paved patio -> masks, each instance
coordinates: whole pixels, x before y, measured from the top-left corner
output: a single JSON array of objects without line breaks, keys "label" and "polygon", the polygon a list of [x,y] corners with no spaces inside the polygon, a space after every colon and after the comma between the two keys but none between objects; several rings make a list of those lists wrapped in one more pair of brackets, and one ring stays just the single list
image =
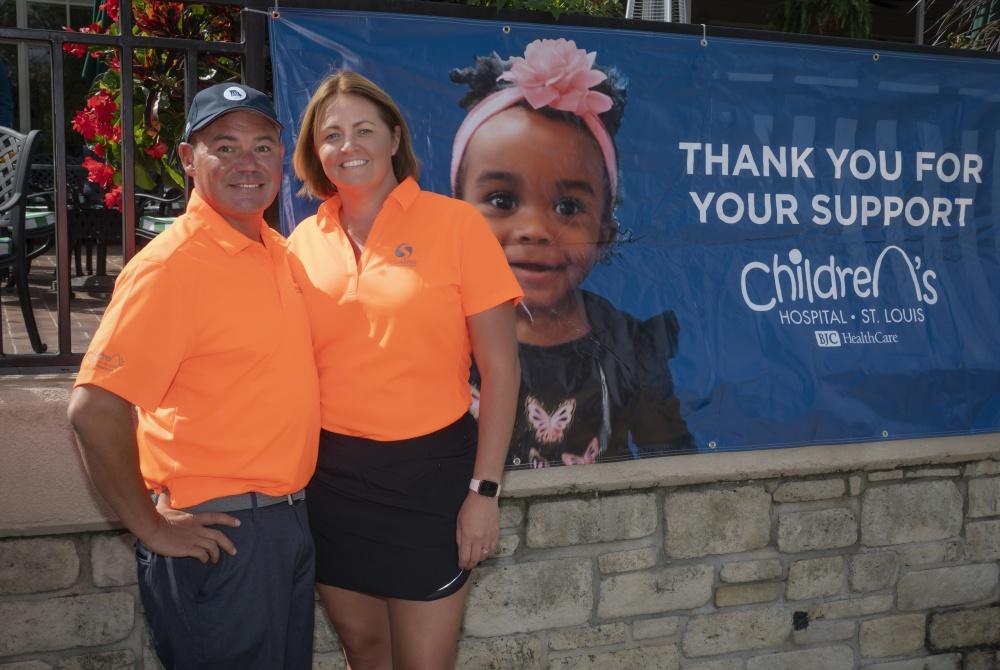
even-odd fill
[{"label": "paved patio", "polygon": [[[35,317],[42,341],[48,345],[48,353],[57,353],[58,346],[57,317],[57,294],[53,286],[56,275],[55,252],[51,252],[33,260],[29,281]],[[110,297],[109,293],[87,292],[75,289],[70,299],[71,319],[72,351],[81,353],[85,351]],[[27,334],[15,288],[7,288],[5,281],[0,291],[0,330],[3,354],[7,359],[19,355],[33,353]],[[121,251],[119,247],[110,247],[108,251],[107,270],[109,275],[114,276],[121,270]]]}]

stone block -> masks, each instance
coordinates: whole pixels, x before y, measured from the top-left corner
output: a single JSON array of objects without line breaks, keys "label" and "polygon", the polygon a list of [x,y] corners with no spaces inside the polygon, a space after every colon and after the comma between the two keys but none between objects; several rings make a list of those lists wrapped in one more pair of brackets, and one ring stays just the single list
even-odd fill
[{"label": "stone block", "polygon": [[860,617],[886,611],[893,607],[893,595],[877,595],[819,603],[809,608],[810,617],[815,620],[824,619],[834,619]]},{"label": "stone block", "polygon": [[779,485],[771,497],[776,502],[799,502],[838,498],[844,496],[846,491],[844,480],[839,478],[812,480],[785,482]]},{"label": "stone block", "polygon": [[41,600],[0,602],[0,619],[4,624],[0,629],[0,656],[88,647],[114,643],[128,636],[134,625],[135,601],[131,594],[122,591],[98,594],[62,597]]},{"label": "stone block", "polygon": [[990,521],[970,522],[966,524],[966,541],[969,558],[974,561],[987,561],[1000,559],[1000,520],[988,520]]},{"label": "stone block", "polygon": [[968,609],[931,614],[928,639],[932,648],[937,650],[990,645],[1000,645],[1000,607],[995,606],[986,608]]},{"label": "stone block", "polygon": [[898,480],[902,480],[904,476],[903,470],[890,470],[888,471],[879,471],[868,473],[868,481],[872,482],[876,482]]},{"label": "stone block", "polygon": [[853,475],[849,477],[849,491],[851,496],[857,496],[862,492],[863,488],[864,481],[862,477],[857,475]]},{"label": "stone block", "polygon": [[142,641],[142,650],[143,670],[165,670],[156,653],[149,634],[142,616],[139,616],[140,624],[143,628]]},{"label": "stone block", "polygon": [[649,670],[654,668],[658,670],[679,670],[680,660],[675,644],[664,645],[639,647],[610,652],[552,658],[547,665],[548,670]]},{"label": "stone block", "polygon": [[930,467],[926,468],[922,468],[906,471],[906,478],[910,479],[925,478],[944,478],[957,477],[961,476],[962,472],[961,468],[953,467]]},{"label": "stone block", "polygon": [[681,618],[674,616],[635,620],[632,624],[632,637],[636,640],[673,636],[680,630]]},{"label": "stone block", "polygon": [[723,583],[740,583],[780,579],[782,575],[782,565],[778,559],[757,560],[728,563],[724,564],[720,571],[720,578]]},{"label": "stone block", "polygon": [[684,666],[685,670],[742,670],[745,666],[743,660],[738,658],[727,658],[714,660],[689,663]]},{"label": "stone block", "polygon": [[129,585],[137,582],[137,565],[135,559],[135,537],[129,533],[109,535],[105,534],[92,536],[90,553],[92,576],[94,585],[102,588]]},{"label": "stone block", "polygon": [[812,670],[851,670],[855,669],[853,650],[847,645],[837,645],[828,647],[778,653],[755,657],[748,660],[746,666],[747,670],[801,670],[805,668]]},{"label": "stone block", "polygon": [[327,652],[329,653],[314,654],[313,659],[312,670],[346,670],[347,666],[343,654],[339,653]]},{"label": "stone block", "polygon": [[75,656],[59,661],[55,670],[120,670],[128,668],[134,668],[136,664],[135,659],[131,651],[124,649],[112,651]]},{"label": "stone block", "polygon": [[863,621],[860,625],[859,637],[861,654],[867,658],[878,657],[901,656],[915,653],[923,648],[924,644],[926,619],[923,614],[891,616]]},{"label": "stone block", "polygon": [[985,460],[970,465],[971,471],[967,474],[978,477],[993,475],[1000,475],[1000,461],[996,460]]},{"label": "stone block", "polygon": [[656,548],[650,547],[614,552],[601,555],[598,559],[598,566],[602,574],[607,574],[639,570],[649,568],[656,564],[658,557]]},{"label": "stone block", "polygon": [[850,560],[849,575],[851,587],[854,591],[873,591],[885,588],[894,582],[898,569],[898,559],[896,553],[889,551],[880,551],[854,555]]},{"label": "stone block", "polygon": [[482,567],[472,573],[472,585],[466,610],[464,628],[466,634],[475,637],[492,637],[552,628],[573,626],[584,623],[589,619],[594,600],[591,561],[584,559],[563,559],[559,560],[519,563],[515,565]]},{"label": "stone block", "polygon": [[340,652],[341,645],[324,609],[321,605],[316,603],[314,615],[315,622],[314,629],[314,638],[313,649],[315,653]]},{"label": "stone block", "polygon": [[906,574],[897,583],[898,610],[915,610],[971,603],[991,598],[995,595],[998,581],[998,565],[994,563],[982,563],[927,570]]},{"label": "stone block", "polygon": [[961,660],[961,654],[948,654],[946,655],[937,655],[898,661],[874,664],[865,666],[865,670],[960,670]]},{"label": "stone block", "polygon": [[47,663],[39,661],[24,661],[7,664],[0,664],[0,670],[52,670],[52,666]]},{"label": "stone block", "polygon": [[1000,657],[996,651],[977,651],[966,653],[965,656],[963,670],[998,670]]},{"label": "stone block", "polygon": [[845,565],[844,558],[840,556],[832,556],[820,558],[801,560],[791,564],[788,577],[786,596],[789,600],[799,600],[829,596],[840,592],[843,586],[844,580]]},{"label": "stone block", "polygon": [[626,640],[626,627],[624,623],[614,623],[593,627],[589,626],[549,631],[548,636],[548,645],[551,650],[562,651],[611,645],[621,643]]},{"label": "stone block", "polygon": [[0,541],[0,594],[21,594],[53,591],[69,587],[75,583],[79,575],[79,559],[74,541],[64,539],[40,538],[27,538]]},{"label": "stone block", "polygon": [[685,655],[691,657],[709,656],[738,651],[760,649],[781,645],[791,635],[791,613],[780,607],[770,607],[743,611],[733,611],[694,616],[689,620],[682,644]]},{"label": "stone block", "polygon": [[964,555],[962,544],[959,540],[948,540],[936,542],[908,544],[894,547],[901,565],[905,567],[923,566],[932,564],[950,562],[961,560]]},{"label": "stone block", "polygon": [[523,505],[520,503],[501,503],[499,510],[500,514],[500,523],[499,527],[502,529],[511,529],[520,527],[524,517]]},{"label": "stone block", "polygon": [[527,546],[535,548],[546,548],[638,538],[649,535],[655,531],[657,526],[656,495],[651,493],[638,495],[621,495],[582,500],[564,500],[534,503],[529,506],[527,518]]},{"label": "stone block", "polygon": [[962,512],[963,506],[962,496],[952,481],[919,481],[909,483],[889,485],[867,489],[862,497],[861,532],[862,543],[868,546],[882,546],[944,539],[957,536],[961,531],[963,516]]},{"label": "stone block", "polygon": [[849,640],[854,637],[856,626],[855,622],[850,620],[818,620],[809,622],[808,626],[802,630],[793,630],[792,636],[795,643],[802,645],[811,645],[820,643]]},{"label": "stone block", "polygon": [[992,478],[973,479],[968,482],[969,508],[968,516],[976,517],[1000,515],[1000,477],[990,477]]},{"label": "stone block", "polygon": [[858,528],[857,519],[851,510],[844,508],[833,508],[823,510],[783,513],[779,515],[778,528],[778,547],[782,552],[793,553],[811,551],[822,549],[846,547],[857,542]]},{"label": "stone block", "polygon": [[755,583],[719,586],[716,591],[715,598],[716,607],[725,607],[759,603],[772,602],[780,598],[784,590],[784,584],[779,582],[766,582],[762,583]]},{"label": "stone block", "polygon": [[686,565],[686,566],[662,568],[654,570],[613,575],[601,580],[601,590],[597,613],[600,618],[614,618],[696,608],[708,603],[712,596],[713,568],[708,565]]},{"label": "stone block", "polygon": [[520,542],[520,537],[517,535],[502,535],[499,539],[497,548],[493,555],[494,558],[498,558],[510,556],[514,554],[518,547]]},{"label": "stone block", "polygon": [[539,640],[529,637],[498,637],[482,639],[463,639],[459,642],[456,666],[457,670],[540,670],[541,644]]},{"label": "stone block", "polygon": [[672,493],[665,497],[666,539],[665,545],[668,556],[675,558],[694,558],[716,554],[726,554],[760,549],[768,545],[770,539],[771,517],[771,502],[769,494],[761,487],[745,486],[731,489]]}]

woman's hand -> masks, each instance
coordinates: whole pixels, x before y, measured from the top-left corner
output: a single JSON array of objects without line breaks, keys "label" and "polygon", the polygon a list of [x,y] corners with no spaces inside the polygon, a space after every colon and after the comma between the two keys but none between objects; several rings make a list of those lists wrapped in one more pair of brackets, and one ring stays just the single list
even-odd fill
[{"label": "woman's hand", "polygon": [[458,562],[461,569],[470,570],[483,560],[491,556],[496,549],[499,536],[499,512],[498,499],[483,496],[470,490],[460,510],[457,521],[456,539],[458,547]]}]

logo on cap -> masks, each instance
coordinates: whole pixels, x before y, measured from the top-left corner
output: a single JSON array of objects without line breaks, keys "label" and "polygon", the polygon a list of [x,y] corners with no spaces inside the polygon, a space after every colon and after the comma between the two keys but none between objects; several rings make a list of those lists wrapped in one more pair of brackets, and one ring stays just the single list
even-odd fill
[{"label": "logo on cap", "polygon": [[243,89],[235,86],[233,86],[226,89],[223,93],[223,97],[232,101],[240,101],[246,99],[247,95]]}]

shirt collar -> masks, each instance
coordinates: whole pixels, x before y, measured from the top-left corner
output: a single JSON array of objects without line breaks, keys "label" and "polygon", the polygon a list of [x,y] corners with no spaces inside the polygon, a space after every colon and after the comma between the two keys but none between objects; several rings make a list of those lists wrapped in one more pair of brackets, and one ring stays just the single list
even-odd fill
[{"label": "shirt collar", "polygon": [[410,207],[416,199],[420,192],[420,188],[415,179],[411,177],[407,177],[391,191],[388,197],[397,201],[404,211]]},{"label": "shirt collar", "polygon": [[[395,201],[404,212],[413,204],[419,195],[421,190],[416,180],[412,177],[407,177],[391,190],[385,201]],[[335,227],[339,228],[339,215],[341,208],[341,202],[339,194],[335,193],[321,204],[317,212],[317,221],[322,229],[327,232]]]},{"label": "shirt collar", "polygon": [[[236,229],[202,199],[196,190],[192,189],[185,214],[198,227],[202,229],[221,247],[230,255],[235,255],[250,246],[255,242]],[[260,236],[267,248],[268,229],[262,217],[259,222],[260,228]]]}]

